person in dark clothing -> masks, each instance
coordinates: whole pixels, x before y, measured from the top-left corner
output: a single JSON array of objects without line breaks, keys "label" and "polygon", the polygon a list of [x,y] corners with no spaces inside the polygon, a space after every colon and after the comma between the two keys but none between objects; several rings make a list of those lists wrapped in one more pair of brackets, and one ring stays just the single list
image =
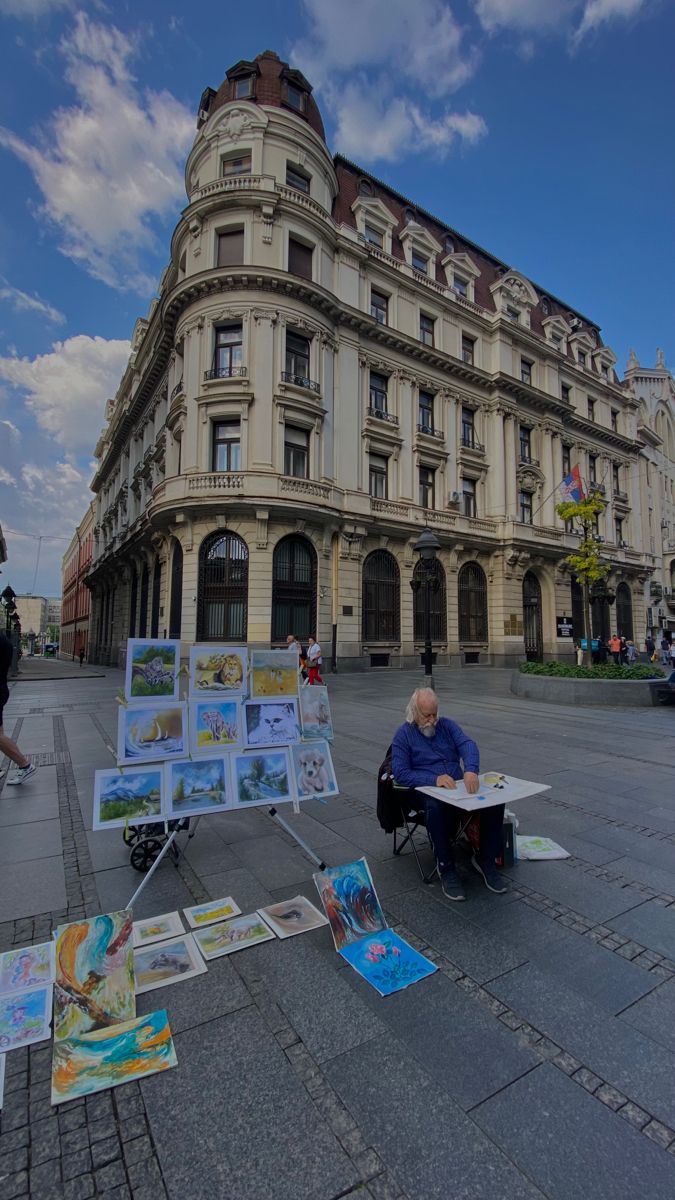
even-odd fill
[{"label": "person in dark clothing", "polygon": [[[406,710],[406,721],[396,732],[393,740],[392,769],[397,785],[407,787],[435,787],[452,790],[462,779],[468,793],[475,794],[479,789],[479,753],[477,745],[454,721],[438,716],[438,699],[432,688],[417,688]],[[451,840],[463,815],[449,803],[422,793],[424,797],[427,828],[438,866],[442,890],[448,899],[458,901],[467,899],[456,870]],[[509,890],[495,866],[495,859],[501,854],[504,804],[480,809],[480,849],[472,858],[472,864],[490,891],[500,894]]]},{"label": "person in dark clothing", "polygon": [[17,744],[3,732],[3,710],[9,698],[9,690],[7,681],[13,655],[13,647],[11,641],[4,634],[0,633],[0,754],[4,754],[16,765],[17,769],[7,780],[7,786],[21,784],[36,772],[37,768],[20,750]]},{"label": "person in dark clothing", "polygon": [[82,667],[84,661],[85,655],[85,651],[83,647],[81,647],[78,652],[80,667]]}]

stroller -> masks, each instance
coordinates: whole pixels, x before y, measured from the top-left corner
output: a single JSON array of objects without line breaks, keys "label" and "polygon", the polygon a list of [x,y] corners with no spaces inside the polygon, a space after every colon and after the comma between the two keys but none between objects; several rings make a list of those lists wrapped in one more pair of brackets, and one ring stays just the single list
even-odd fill
[{"label": "stroller", "polygon": [[[188,841],[194,834],[196,827],[190,832],[190,817],[163,823],[150,823],[139,826],[129,825],[122,830],[122,836],[126,845],[131,847],[130,864],[133,868],[143,873],[148,871],[164,848],[168,838],[174,832],[188,832]],[[174,839],[168,852],[176,864],[179,860],[183,851]]]}]

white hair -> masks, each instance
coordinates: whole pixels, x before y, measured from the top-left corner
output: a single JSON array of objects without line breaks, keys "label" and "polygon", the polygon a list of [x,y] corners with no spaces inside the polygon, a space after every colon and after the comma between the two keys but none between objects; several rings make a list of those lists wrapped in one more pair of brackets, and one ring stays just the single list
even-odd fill
[{"label": "white hair", "polygon": [[438,698],[433,688],[425,686],[419,686],[413,693],[407,706],[405,716],[406,722],[413,724],[417,724],[420,715],[419,710],[419,700],[425,698],[429,698],[436,702],[438,708]]}]

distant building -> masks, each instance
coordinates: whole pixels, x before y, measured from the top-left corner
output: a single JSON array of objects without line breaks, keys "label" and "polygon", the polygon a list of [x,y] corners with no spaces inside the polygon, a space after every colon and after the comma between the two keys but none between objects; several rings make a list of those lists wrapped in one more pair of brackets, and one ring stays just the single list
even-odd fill
[{"label": "distant building", "polygon": [[73,659],[79,656],[80,649],[84,649],[85,657],[89,657],[90,592],[85,582],[92,558],[94,515],[93,501],[89,506],[68,547],[62,561],[61,633],[59,657]]},{"label": "distant building", "polygon": [[60,627],[61,623],[61,616],[62,602],[60,597],[52,597],[47,598],[46,611],[46,625],[47,629],[53,626]]},{"label": "distant building", "polygon": [[22,637],[27,637],[31,632],[38,636],[46,632],[47,599],[44,597],[25,594],[17,595],[15,600],[17,611],[21,624]]},{"label": "distant building", "polygon": [[0,564],[4,563],[7,559],[8,555],[6,542],[3,534],[1,524],[0,526]]}]

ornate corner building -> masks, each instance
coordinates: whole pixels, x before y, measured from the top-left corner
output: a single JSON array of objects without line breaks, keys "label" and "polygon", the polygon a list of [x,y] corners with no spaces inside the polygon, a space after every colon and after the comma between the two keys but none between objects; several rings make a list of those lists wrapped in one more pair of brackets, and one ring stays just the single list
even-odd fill
[{"label": "ornate corner building", "polygon": [[[617,600],[611,623],[630,636],[643,637],[647,583],[656,568],[656,549],[642,538],[645,518],[638,466],[644,454],[639,396],[615,375],[615,356],[603,342],[597,325],[349,161],[329,155],[320,114],[306,79],[270,52],[231,67],[217,92],[207,88],[200,102],[197,135],[186,165],[187,204],[173,234],[170,260],[147,318],[136,322],[129,362],[96,449],[94,546],[88,584],[92,590],[91,659],[118,663],[128,636],[163,636],[269,645],[313,633],[345,669],[417,664],[425,625],[413,546],[424,526],[442,543],[431,614],[434,649],[440,663],[486,662],[501,665],[571,653],[570,626],[580,630],[580,596],[563,561],[579,540],[556,515],[557,486],[573,464],[609,501],[598,525]],[[609,626],[609,613],[596,604],[598,627]]]}]

